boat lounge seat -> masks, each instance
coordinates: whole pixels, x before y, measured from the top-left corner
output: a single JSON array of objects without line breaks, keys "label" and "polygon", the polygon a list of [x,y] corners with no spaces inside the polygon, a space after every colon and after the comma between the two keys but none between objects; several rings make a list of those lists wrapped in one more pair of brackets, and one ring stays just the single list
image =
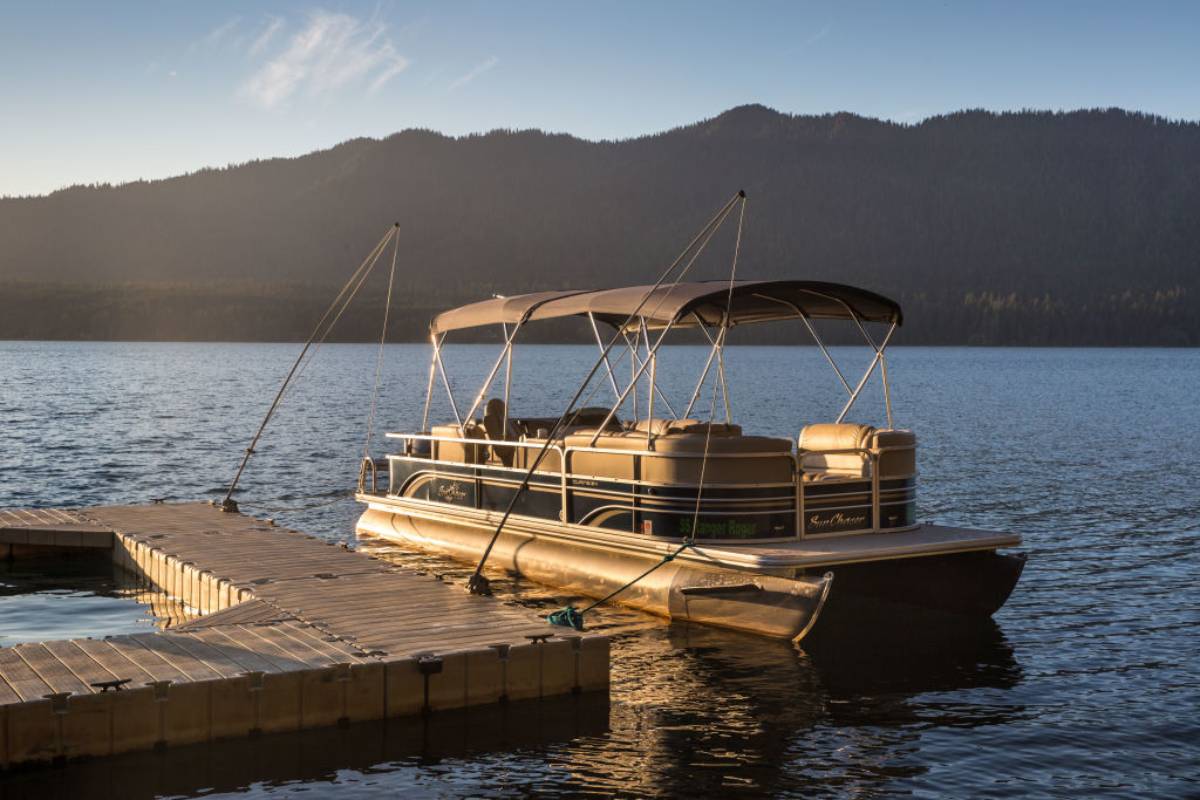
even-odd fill
[{"label": "boat lounge seat", "polygon": [[[704,432],[667,433],[653,439],[653,450],[647,449],[647,433],[633,430],[617,432],[606,431],[597,438],[594,447],[609,450],[628,451],[628,455],[618,452],[572,452],[570,467],[572,473],[596,477],[643,481],[658,484],[699,484],[706,439]],[[704,484],[774,484],[791,482],[793,466],[791,442],[786,439],[730,434],[708,436],[708,450],[711,457],[704,469]],[[574,448],[589,448],[595,429],[576,432],[566,437],[566,446]]]},{"label": "boat lounge seat", "polygon": [[[437,460],[474,464],[483,463],[486,459],[487,444],[474,445],[457,442],[446,442],[433,440],[432,457]],[[485,431],[482,425],[475,421],[468,421],[462,429],[457,425],[444,425],[432,426],[431,435],[452,438],[474,439],[485,440]]]},{"label": "boat lounge seat", "polygon": [[877,429],[872,426],[854,423],[823,423],[806,426],[801,432],[798,443],[800,462],[806,480],[817,480],[828,478],[869,478],[872,453],[878,457],[881,478],[904,477],[915,474],[915,458],[916,436],[909,430]]},{"label": "boat lounge seat", "polygon": [[741,426],[730,423],[706,423],[696,419],[674,419],[653,418],[637,420],[632,426],[632,430],[659,436],[671,433],[698,433],[703,435],[710,426],[713,436],[740,436],[742,432]]}]

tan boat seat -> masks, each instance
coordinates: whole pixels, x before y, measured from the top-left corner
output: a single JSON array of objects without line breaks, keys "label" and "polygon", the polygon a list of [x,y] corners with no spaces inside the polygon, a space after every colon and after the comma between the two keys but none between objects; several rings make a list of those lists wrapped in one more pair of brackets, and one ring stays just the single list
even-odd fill
[{"label": "tan boat seat", "polygon": [[833,477],[866,477],[869,473],[869,457],[863,452],[844,452],[869,449],[871,438],[875,430],[872,426],[854,423],[823,423],[805,426],[800,433],[798,444],[801,468],[805,473]]},{"label": "tan boat seat", "polygon": [[[597,438],[594,447],[610,450],[630,451],[628,456],[623,453],[575,452],[571,454],[570,471],[576,474],[666,484],[699,484],[706,439],[705,433],[668,433],[653,439],[653,450],[648,450],[646,431],[605,432]],[[730,434],[708,436],[708,451],[711,457],[704,469],[704,484],[789,483],[792,479],[791,442],[785,439]],[[567,447],[590,447],[594,430],[575,432],[565,438]]]},{"label": "tan boat seat", "polygon": [[637,420],[634,424],[632,430],[644,433],[650,432],[655,436],[661,436],[671,433],[698,433],[703,435],[710,426],[712,430],[711,436],[740,436],[742,432],[741,426],[729,423],[707,423],[697,419],[674,419],[653,418]]},{"label": "tan boat seat", "polygon": [[907,477],[916,474],[916,452],[917,438],[912,431],[904,430],[885,429],[876,431],[872,441],[872,448],[878,455],[879,470],[881,479]]},{"label": "tan boat seat", "polygon": [[[487,448],[485,444],[477,445],[454,442],[445,442],[433,440],[432,457],[436,460],[474,464],[483,463],[486,459]],[[477,439],[485,440],[485,432],[483,426],[475,421],[468,421],[463,429],[456,425],[434,425],[431,430],[431,435],[452,438]]]},{"label": "tan boat seat", "polygon": [[798,443],[801,466],[807,478],[837,477],[870,478],[870,453],[877,454],[879,461],[881,479],[915,474],[915,456],[916,436],[909,430],[877,429],[872,426],[854,423],[822,423],[806,426],[801,432]]}]

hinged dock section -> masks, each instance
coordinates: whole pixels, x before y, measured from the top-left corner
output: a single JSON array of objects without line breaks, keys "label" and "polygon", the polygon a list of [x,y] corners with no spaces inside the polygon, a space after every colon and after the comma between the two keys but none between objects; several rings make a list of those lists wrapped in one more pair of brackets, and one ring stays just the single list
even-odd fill
[{"label": "hinged dock section", "polygon": [[13,556],[45,547],[109,550],[114,561],[203,616],[171,631],[0,647],[0,766],[89,755],[96,755],[417,714],[475,705],[608,689],[610,652],[605,636],[564,634],[527,611],[468,593],[438,580],[245,515],[224,513],[206,504],[161,504],[65,510],[0,510],[0,546]]}]

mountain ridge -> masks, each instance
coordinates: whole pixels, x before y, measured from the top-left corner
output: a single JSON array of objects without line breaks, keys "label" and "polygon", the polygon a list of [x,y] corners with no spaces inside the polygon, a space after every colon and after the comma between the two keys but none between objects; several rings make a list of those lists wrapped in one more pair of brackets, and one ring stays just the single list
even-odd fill
[{"label": "mountain ridge", "polygon": [[[494,131],[455,138],[415,127],[379,139],[360,137],[303,156],[257,160],[158,180],[68,188],[43,196],[0,200],[0,338],[57,338],[48,321],[65,311],[95,320],[100,295],[113,307],[113,285],[155,286],[212,298],[214,287],[243,280],[318,294],[339,284],[390,224],[401,222],[403,303],[429,310],[501,292],[638,283],[657,273],[721,203],[740,187],[749,193],[741,275],[760,278],[801,277],[856,283],[902,300],[914,325],[899,341],[941,343],[1200,344],[1200,125],[1116,109],[1012,112],[960,111],[908,125],[850,114],[791,115],[750,103],[689,125],[620,141],[591,141],[537,130]],[[35,319],[16,307],[36,284],[76,286],[68,309],[42,291]],[[730,231],[713,240],[713,257],[698,265],[697,277],[718,276],[728,269]],[[82,321],[69,338],[104,335],[105,326]],[[187,323],[188,337],[220,338],[223,331]],[[250,337],[279,338],[281,332],[242,326]],[[402,335],[419,338],[422,326],[414,319]],[[1116,335],[1094,324],[1100,308]],[[262,309],[273,303],[268,291],[257,296]]]}]

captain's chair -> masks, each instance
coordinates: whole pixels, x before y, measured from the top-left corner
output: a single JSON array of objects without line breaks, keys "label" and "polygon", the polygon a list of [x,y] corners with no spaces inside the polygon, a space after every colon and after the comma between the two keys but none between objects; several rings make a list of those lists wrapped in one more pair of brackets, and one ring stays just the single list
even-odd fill
[{"label": "captain's chair", "polygon": [[[520,437],[519,432],[511,419],[507,417],[505,404],[503,400],[498,398],[492,398],[486,403],[484,411],[483,422],[489,440],[496,441],[517,441]],[[500,460],[505,466],[511,467],[514,459],[514,448],[494,445],[491,448],[494,456]]]}]

